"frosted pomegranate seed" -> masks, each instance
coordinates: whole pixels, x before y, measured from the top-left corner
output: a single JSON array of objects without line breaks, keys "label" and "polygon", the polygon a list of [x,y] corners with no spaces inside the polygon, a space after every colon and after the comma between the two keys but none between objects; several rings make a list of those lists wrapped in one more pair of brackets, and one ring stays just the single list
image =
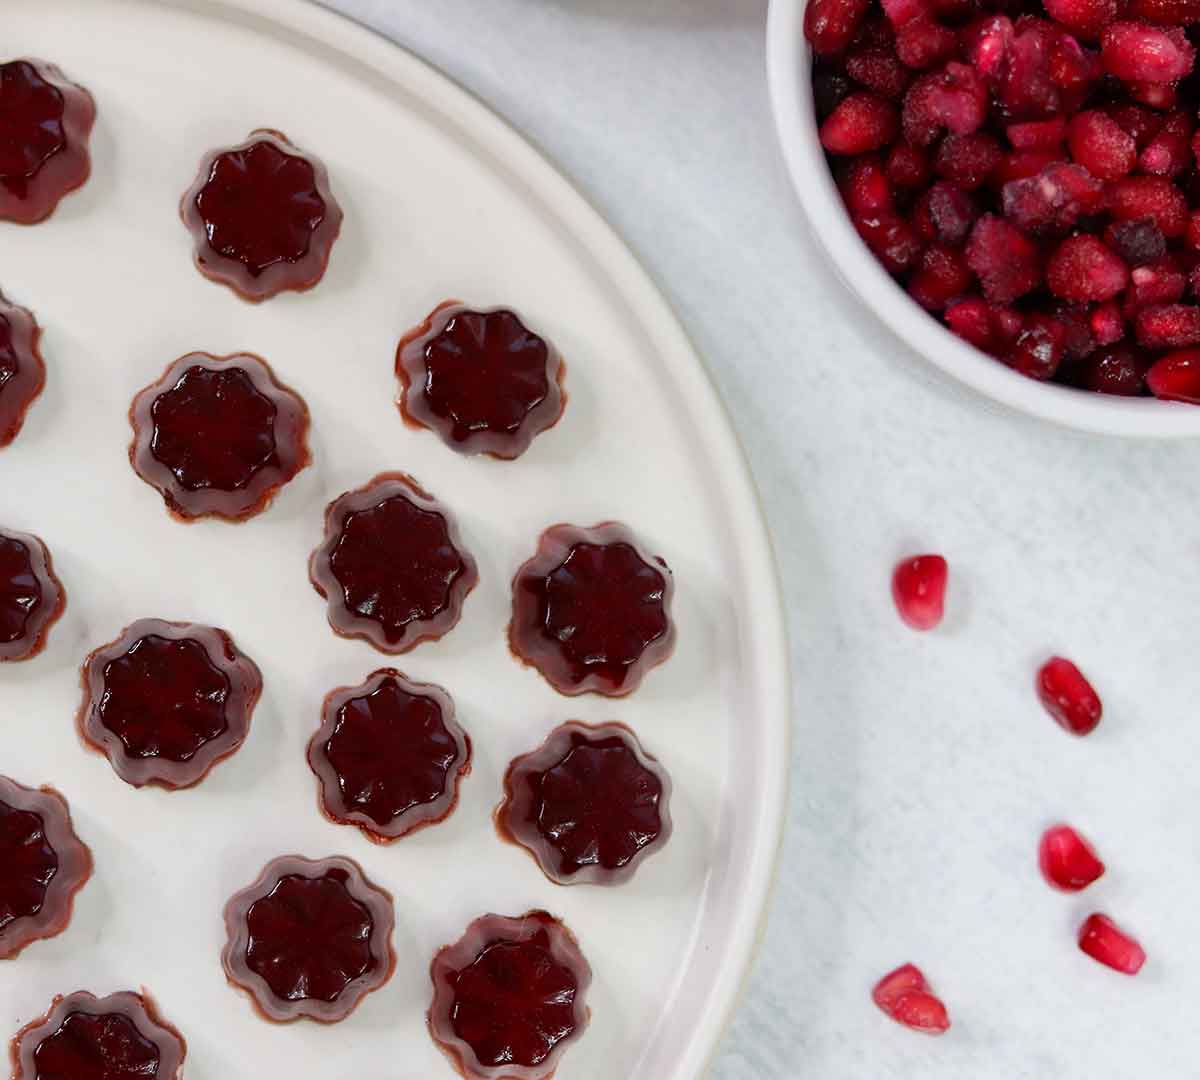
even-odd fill
[{"label": "frosted pomegranate seed", "polygon": [[891,24],[898,29],[911,21],[931,14],[932,8],[929,0],[881,0],[883,10]]},{"label": "frosted pomegranate seed", "polygon": [[1138,360],[1132,349],[1126,345],[1117,345],[1097,351],[1086,359],[1076,379],[1076,384],[1097,393],[1121,396],[1142,396],[1146,390],[1144,364]]},{"label": "frosted pomegranate seed", "polygon": [[902,620],[912,629],[922,631],[933,629],[942,622],[949,566],[941,555],[922,555],[906,559],[896,566],[892,580],[892,592],[897,610]]},{"label": "frosted pomegranate seed", "polygon": [[1143,308],[1136,313],[1134,322],[1137,341],[1146,348],[1173,348],[1190,345],[1200,344],[1200,307],[1182,304],[1165,304]]},{"label": "frosted pomegranate seed", "polygon": [[825,149],[834,154],[855,155],[870,152],[890,143],[897,135],[899,119],[895,106],[885,98],[867,91],[852,94],[843,100],[826,119],[820,128],[820,140]]},{"label": "frosted pomegranate seed", "polygon": [[1131,267],[1137,267],[1156,262],[1167,253],[1166,239],[1152,217],[1110,224],[1105,230],[1104,241]]},{"label": "frosted pomegranate seed", "polygon": [[846,59],[846,74],[865,87],[893,100],[901,100],[914,75],[900,60],[895,51],[894,45],[864,47],[849,54]]},{"label": "frosted pomegranate seed", "polygon": [[1157,113],[1130,102],[1107,105],[1104,110],[1125,132],[1134,138],[1137,149],[1143,149],[1161,128],[1164,118]]},{"label": "frosted pomegranate seed", "polygon": [[928,156],[922,149],[902,142],[894,145],[888,156],[885,166],[885,172],[892,185],[899,188],[919,188],[928,182],[931,172]]},{"label": "frosted pomegranate seed", "polygon": [[884,976],[874,987],[872,997],[875,1003],[887,1016],[906,1027],[926,1034],[941,1035],[950,1028],[950,1020],[945,1006],[933,993],[923,973],[915,965],[907,964]]},{"label": "frosted pomegranate seed", "polygon": [[1161,129],[1140,153],[1137,166],[1143,173],[1168,177],[1175,177],[1191,166],[1193,160],[1191,142],[1193,132],[1191,118],[1181,110],[1168,116]]},{"label": "frosted pomegranate seed", "polygon": [[1046,266],[1046,283],[1053,294],[1067,300],[1083,302],[1109,300],[1124,290],[1129,276],[1127,267],[1118,255],[1105,246],[1097,237],[1085,233],[1065,239],[1051,255]]},{"label": "frosted pomegranate seed", "polygon": [[1112,301],[1097,306],[1090,314],[1089,323],[1092,336],[1097,345],[1102,346],[1112,345],[1124,336],[1125,328],[1119,305]]},{"label": "frosted pomegranate seed", "polygon": [[1196,404],[1200,404],[1200,349],[1189,349],[1170,353],[1157,360],[1146,373],[1145,380],[1151,392],[1158,398]]},{"label": "frosted pomegranate seed", "polygon": [[874,215],[854,218],[853,222],[861,237],[889,273],[900,274],[914,267],[921,250],[921,244],[911,225],[895,213],[884,212]]},{"label": "frosted pomegranate seed", "polygon": [[926,69],[942,63],[954,57],[959,49],[958,36],[954,30],[940,24],[928,16],[921,16],[906,23],[896,31],[895,46],[897,55],[903,64],[912,69]]},{"label": "frosted pomegranate seed", "polygon": [[1052,164],[1065,162],[1065,153],[1061,150],[1017,150],[1005,155],[991,177],[991,185],[1001,190],[1006,183],[1039,175]]},{"label": "frosted pomegranate seed", "polygon": [[1089,916],[1081,926],[1078,937],[1079,948],[1088,956],[1122,974],[1136,975],[1144,964],[1146,957],[1145,951],[1137,941],[1122,930],[1107,916],[1097,913]]},{"label": "frosted pomegranate seed", "polygon": [[839,184],[839,190],[852,216],[869,216],[892,211],[894,207],[891,185],[878,158],[871,156],[863,156],[852,161],[846,169]]},{"label": "frosted pomegranate seed", "polygon": [[1048,380],[1056,374],[1066,355],[1068,331],[1064,323],[1057,318],[1044,312],[1033,312],[1026,315],[1023,328],[1007,358],[1009,365],[1022,374],[1037,380]]},{"label": "frosted pomegranate seed", "polygon": [[819,55],[828,55],[840,52],[851,43],[870,5],[868,0],[809,0],[805,13],[804,32],[815,53]]},{"label": "frosted pomegranate seed", "polygon": [[1118,17],[1122,4],[1117,0],[1044,0],[1044,7],[1050,17],[1070,29],[1076,34],[1089,40],[1096,40],[1104,28]]},{"label": "frosted pomegranate seed", "polygon": [[1137,267],[1130,273],[1130,284],[1123,298],[1123,313],[1127,319],[1135,318],[1138,311],[1148,306],[1170,305],[1181,299],[1186,289],[1186,279],[1169,254],[1154,264]]},{"label": "frosted pomegranate seed", "polygon": [[987,352],[995,352],[997,347],[996,331],[992,324],[988,304],[982,298],[968,297],[949,305],[945,312],[945,321],[953,332],[980,350]]},{"label": "frosted pomegranate seed", "polygon": [[951,60],[942,70],[928,73],[918,78],[906,92],[902,112],[902,123],[905,136],[910,142],[923,146],[931,145],[945,130],[961,135],[970,134],[981,127],[986,117],[987,89],[973,68]]},{"label": "frosted pomegranate seed", "polygon": [[1055,150],[1062,146],[1066,136],[1066,119],[1060,116],[1044,120],[1010,124],[1006,128],[1006,134],[1010,144],[1014,149],[1023,150],[1034,149]]},{"label": "frosted pomegranate seed", "polygon": [[1108,189],[1108,211],[1115,221],[1135,220],[1148,217],[1153,219],[1166,238],[1170,239],[1184,235],[1188,221],[1188,206],[1183,193],[1168,179],[1155,176],[1128,176],[1114,182]]},{"label": "frosted pomegranate seed", "polygon": [[1053,657],[1039,669],[1036,683],[1040,701],[1056,722],[1070,733],[1083,736],[1094,730],[1102,718],[1102,703],[1094,689],[1075,664],[1060,657]]},{"label": "frosted pomegranate seed", "polygon": [[1035,288],[1041,281],[1041,260],[1037,249],[1030,239],[1006,221],[992,214],[985,214],[974,225],[967,246],[967,263],[978,277],[985,296],[991,302],[1004,304],[1014,300]]},{"label": "frosted pomegranate seed", "polygon": [[927,240],[937,239],[950,246],[961,246],[966,239],[979,212],[973,198],[956,185],[946,181],[937,181],[918,199],[913,212],[914,224],[920,234]]},{"label": "frosted pomegranate seed", "polygon": [[1166,25],[1184,25],[1200,21],[1200,0],[1130,0],[1126,14],[1130,17]]},{"label": "frosted pomegranate seed", "polygon": [[1047,882],[1057,889],[1068,892],[1077,892],[1086,888],[1104,874],[1106,868],[1088,841],[1068,825],[1057,825],[1045,830],[1039,845],[1039,866]]},{"label": "frosted pomegranate seed", "polygon": [[966,191],[972,191],[983,185],[1000,162],[1003,152],[997,140],[983,131],[966,135],[949,134],[943,138],[934,156],[934,170],[940,177],[953,182]]},{"label": "frosted pomegranate seed", "polygon": [[1002,187],[1001,198],[1004,213],[1011,223],[1031,234],[1060,233],[1070,228],[1082,217],[1099,210],[1104,198],[1104,186],[1079,165],[1054,162],[1034,177],[1010,181]]},{"label": "frosted pomegranate seed", "polygon": [[941,311],[951,302],[969,291],[974,281],[974,277],[969,268],[961,251],[942,245],[930,245],[922,254],[918,268],[909,279],[908,292],[918,304],[930,311]]},{"label": "frosted pomegranate seed", "polygon": [[1116,180],[1132,171],[1137,161],[1137,148],[1135,139],[1107,114],[1098,110],[1088,110],[1078,114],[1069,121],[1067,139],[1072,158],[1094,176],[1102,180]]},{"label": "frosted pomegranate seed", "polygon": [[1183,31],[1174,27],[1159,27],[1143,22],[1122,21],[1113,23],[1104,30],[1101,40],[1101,59],[1105,71],[1126,82],[1169,83],[1182,79],[1190,73],[1195,59],[1195,52]]}]

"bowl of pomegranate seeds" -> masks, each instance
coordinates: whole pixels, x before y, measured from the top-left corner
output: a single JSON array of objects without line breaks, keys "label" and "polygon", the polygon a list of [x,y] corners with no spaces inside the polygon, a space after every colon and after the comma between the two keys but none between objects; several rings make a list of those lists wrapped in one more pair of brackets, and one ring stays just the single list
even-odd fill
[{"label": "bowl of pomegranate seeds", "polygon": [[771,0],[767,60],[773,105],[788,166],[812,227],[850,289],[909,345],[954,379],[1021,411],[1089,432],[1146,437],[1200,436],[1200,0]]}]

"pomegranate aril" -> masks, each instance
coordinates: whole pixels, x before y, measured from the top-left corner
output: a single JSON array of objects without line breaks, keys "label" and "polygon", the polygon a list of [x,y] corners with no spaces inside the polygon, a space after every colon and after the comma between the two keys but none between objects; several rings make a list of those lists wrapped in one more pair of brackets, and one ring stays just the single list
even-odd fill
[{"label": "pomegranate aril", "polygon": [[995,71],[993,82],[999,114],[1008,121],[1039,120],[1062,112],[1061,86],[1055,79],[1052,69],[1055,47],[1062,33],[1046,20],[1028,17],[1018,21],[1004,60]]},{"label": "pomegranate aril", "polygon": [[918,78],[906,92],[902,112],[902,121],[905,138],[918,145],[929,146],[945,131],[963,135],[976,131],[986,120],[987,90],[974,68],[951,60],[942,70],[928,73]]},{"label": "pomegranate aril", "polygon": [[890,212],[894,209],[892,188],[879,159],[873,156],[864,156],[850,162],[843,175],[838,187],[852,217],[869,216]]},{"label": "pomegranate aril", "polygon": [[804,34],[817,55],[828,55],[840,52],[851,43],[870,5],[869,0],[809,0],[805,13]]},{"label": "pomegranate aril", "polygon": [[898,132],[899,118],[895,106],[885,98],[868,91],[862,91],[850,95],[841,102],[821,125],[820,138],[823,147],[831,153],[843,155],[857,155],[873,151],[892,142]]},{"label": "pomegranate aril", "polygon": [[1097,306],[1090,314],[1089,324],[1092,337],[1098,346],[1108,346],[1118,341],[1124,336],[1125,326],[1119,306],[1114,300]]},{"label": "pomegranate aril", "polygon": [[1153,176],[1127,176],[1110,185],[1108,192],[1108,212],[1115,221],[1135,220],[1147,217],[1152,218],[1166,238],[1171,239],[1181,236],[1185,232],[1188,221],[1188,206],[1183,193],[1169,179]]},{"label": "pomegranate aril", "polygon": [[1151,392],[1160,399],[1200,404],[1200,349],[1188,349],[1170,353],[1157,360],[1146,373],[1145,381]]},{"label": "pomegranate aril", "polygon": [[1107,916],[1097,913],[1089,916],[1081,926],[1078,937],[1078,943],[1081,950],[1096,961],[1122,974],[1136,975],[1144,964],[1146,957],[1145,951],[1135,939],[1123,931]]},{"label": "pomegranate aril", "polygon": [[950,1023],[946,1007],[933,993],[923,973],[913,965],[907,964],[883,977],[873,989],[872,997],[877,1007],[893,1020],[911,1029],[929,1034],[940,1035],[949,1029]]},{"label": "pomegranate aril", "polygon": [[1132,171],[1137,161],[1137,148],[1135,139],[1129,134],[1110,116],[1100,110],[1088,110],[1073,117],[1068,124],[1067,139],[1072,158],[1100,180],[1116,180]]},{"label": "pomegranate aril", "polygon": [[995,215],[985,214],[975,223],[967,244],[967,263],[978,277],[985,297],[993,303],[1009,303],[1035,288],[1041,281],[1040,257],[1037,249],[1030,239],[1013,226]]},{"label": "pomegranate aril", "polygon": [[1061,147],[1066,137],[1066,120],[1060,116],[1046,120],[1009,124],[1006,129],[1006,134],[1010,144],[1014,149],[1021,150],[1039,149],[1044,150],[1055,150]]},{"label": "pomegranate aril", "polygon": [[1130,275],[1130,283],[1124,295],[1122,304],[1123,314],[1127,320],[1135,318],[1138,311],[1146,307],[1173,304],[1183,298],[1187,281],[1169,254],[1155,263],[1135,268]]},{"label": "pomegranate aril", "polygon": [[992,174],[990,180],[992,187],[1001,190],[1008,182],[1037,176],[1053,164],[1065,163],[1065,153],[1061,150],[1019,150],[1006,154]]},{"label": "pomegranate aril", "polygon": [[1104,110],[1127,134],[1134,138],[1138,151],[1146,146],[1162,126],[1164,119],[1161,115],[1131,102],[1107,105]]},{"label": "pomegranate aril", "polygon": [[1137,312],[1134,319],[1135,335],[1138,343],[1147,348],[1172,348],[1200,344],[1200,307],[1182,304],[1163,304],[1143,308]]},{"label": "pomegranate aril", "polygon": [[1093,392],[1121,396],[1142,396],[1146,391],[1144,367],[1129,346],[1117,345],[1097,352],[1087,359],[1077,373],[1076,384]]},{"label": "pomegranate aril", "polygon": [[928,182],[931,172],[928,156],[922,149],[903,142],[899,142],[894,145],[889,153],[885,166],[885,172],[890,183],[898,188],[916,188],[922,186]]},{"label": "pomegranate aril", "polygon": [[912,72],[902,64],[892,45],[862,47],[848,55],[846,61],[846,72],[851,78],[865,87],[890,99],[897,100],[902,98],[913,77]]},{"label": "pomegranate aril", "polygon": [[954,30],[940,24],[928,16],[918,16],[896,30],[895,44],[896,54],[902,63],[912,69],[923,70],[945,62],[955,56],[958,50],[958,36]]},{"label": "pomegranate aril", "polygon": [[1164,111],[1175,108],[1178,103],[1178,93],[1175,84],[1147,82],[1133,82],[1126,84],[1126,89],[1133,100],[1160,111]]},{"label": "pomegranate aril", "polygon": [[929,0],[881,0],[881,5],[887,18],[893,27],[899,28],[911,21],[931,14],[932,9]]},{"label": "pomegranate aril", "polygon": [[978,214],[978,209],[972,197],[954,184],[939,179],[918,200],[913,209],[914,224],[921,236],[928,240],[938,240],[947,245],[960,246],[964,243]]},{"label": "pomegranate aril", "polygon": [[1097,343],[1092,335],[1088,315],[1087,304],[1063,303],[1055,306],[1050,313],[1064,329],[1064,361],[1069,362],[1078,361],[1090,355],[1097,347]]},{"label": "pomegranate aril", "polygon": [[1097,39],[1104,28],[1118,17],[1122,5],[1120,0],[1044,0],[1045,9],[1048,15],[1080,36],[1092,40]]},{"label": "pomegranate aril", "polygon": [[853,220],[860,235],[888,272],[894,274],[901,274],[912,267],[920,253],[921,245],[918,237],[910,224],[895,213],[885,212],[874,215],[858,217]]},{"label": "pomegranate aril", "polygon": [[1130,17],[1165,25],[1183,25],[1200,22],[1200,0],[1129,0],[1129,6],[1126,14]]},{"label": "pomegranate aril", "polygon": [[1076,114],[1104,77],[1098,54],[1085,50],[1076,39],[1068,34],[1060,32],[1054,38],[1050,48],[1049,72],[1051,80],[1060,90],[1059,106],[1062,113],[1067,115]]},{"label": "pomegranate aril", "polygon": [[1007,358],[1009,365],[1022,374],[1037,380],[1048,380],[1056,374],[1066,355],[1067,329],[1063,323],[1051,315],[1041,312],[1032,312],[1025,317],[1024,326]]},{"label": "pomegranate aril", "polygon": [[1094,688],[1074,663],[1061,657],[1053,657],[1039,668],[1036,683],[1039,699],[1046,710],[1061,727],[1075,735],[1086,735],[1095,729],[1102,717],[1102,703]]},{"label": "pomegranate aril", "polygon": [[1046,283],[1053,294],[1067,300],[1081,302],[1110,300],[1124,290],[1128,279],[1128,269],[1119,256],[1108,248],[1095,235],[1079,234],[1064,240],[1051,255],[1046,266]]},{"label": "pomegranate aril", "polygon": [[983,185],[1000,161],[1003,154],[1002,148],[995,138],[982,131],[966,135],[949,134],[942,139],[934,158],[934,171],[943,178],[952,181],[965,191],[972,191]]},{"label": "pomegranate aril", "polygon": [[1010,181],[1003,186],[1001,197],[1004,213],[1011,223],[1031,234],[1066,231],[1082,217],[1097,211],[1103,199],[1103,186],[1079,165],[1053,163],[1035,177]]},{"label": "pomegranate aril", "polygon": [[1131,268],[1153,263],[1162,258],[1167,252],[1166,240],[1152,217],[1110,224],[1105,231],[1104,240]]},{"label": "pomegranate aril", "polygon": [[1057,825],[1045,830],[1039,845],[1039,866],[1047,882],[1057,889],[1068,892],[1077,892],[1086,888],[1104,874],[1106,868],[1088,841],[1068,825]]},{"label": "pomegranate aril", "polygon": [[949,566],[941,555],[921,555],[903,560],[895,567],[892,578],[892,594],[898,612],[902,620],[913,630],[924,631],[932,629],[942,622]]},{"label": "pomegranate aril", "polygon": [[1187,76],[1191,72],[1195,58],[1195,51],[1182,30],[1176,27],[1162,27],[1143,22],[1123,21],[1113,23],[1106,27],[1101,38],[1101,60],[1106,72],[1124,81],[1161,84],[1175,82]]},{"label": "pomegranate aril", "polygon": [[1191,143],[1192,133],[1192,122],[1185,112],[1175,112],[1168,117],[1159,131],[1141,152],[1138,159],[1138,167],[1143,173],[1168,177],[1175,177],[1191,166],[1193,159]]},{"label": "pomegranate aril", "polygon": [[1023,326],[1023,319],[1016,311],[991,305],[980,297],[967,297],[948,306],[944,314],[945,321],[953,332],[981,350],[999,356],[1014,344]]},{"label": "pomegranate aril", "polygon": [[970,290],[974,282],[974,278],[960,250],[942,245],[932,245],[922,253],[919,265],[909,279],[907,287],[909,293],[918,304],[930,311],[941,311],[952,301]]}]

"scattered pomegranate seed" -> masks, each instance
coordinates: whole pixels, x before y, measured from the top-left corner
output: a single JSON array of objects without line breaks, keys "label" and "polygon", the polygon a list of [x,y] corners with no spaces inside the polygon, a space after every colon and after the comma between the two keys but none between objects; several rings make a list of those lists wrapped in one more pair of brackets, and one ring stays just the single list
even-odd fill
[{"label": "scattered pomegranate seed", "polygon": [[1109,189],[1109,212],[1114,220],[1121,221],[1151,218],[1166,238],[1177,238],[1185,232],[1188,221],[1188,206],[1183,194],[1169,179],[1155,176],[1130,176],[1116,181]]},{"label": "scattered pomegranate seed", "polygon": [[848,55],[845,62],[846,72],[851,78],[866,88],[893,100],[900,100],[913,78],[913,72],[903,64],[896,52],[893,44],[862,48]]},{"label": "scattered pomegranate seed", "polygon": [[1039,866],[1048,883],[1058,889],[1068,892],[1082,891],[1104,874],[1106,868],[1088,841],[1068,825],[1058,825],[1045,830],[1039,845]]},{"label": "scattered pomegranate seed", "polygon": [[907,964],[884,976],[874,987],[872,997],[876,1005],[893,1020],[913,1030],[932,1035],[941,1035],[949,1029],[950,1022],[947,1010],[941,1001],[932,991],[923,973],[912,964]]},{"label": "scattered pomegranate seed", "polygon": [[956,62],[948,62],[941,71],[929,73],[918,78],[906,92],[902,113],[903,132],[909,141],[922,146],[929,146],[946,130],[959,135],[969,134],[979,129],[986,118],[987,88],[972,67]]},{"label": "scattered pomegranate seed", "polygon": [[1100,180],[1116,180],[1132,171],[1137,161],[1137,147],[1135,139],[1129,134],[1110,116],[1098,109],[1078,113],[1068,124],[1068,144],[1074,161]]},{"label": "scattered pomegranate seed", "polygon": [[1042,704],[1059,725],[1074,735],[1086,735],[1095,729],[1102,717],[1102,702],[1092,686],[1074,663],[1058,656],[1047,661],[1039,670],[1037,678],[1037,691]]},{"label": "scattered pomegranate seed", "polygon": [[1098,962],[1126,975],[1137,975],[1146,960],[1145,951],[1137,941],[1119,928],[1111,919],[1102,914],[1097,913],[1089,916],[1081,926],[1078,939],[1080,949]]},{"label": "scattered pomegranate seed", "polygon": [[1175,27],[1159,27],[1143,22],[1116,22],[1105,28],[1101,41],[1101,60],[1106,72],[1124,81],[1158,84],[1171,83],[1183,78],[1191,72],[1195,59],[1195,52],[1182,29]]},{"label": "scattered pomegranate seed", "polygon": [[1062,242],[1051,255],[1046,267],[1046,282],[1051,292],[1064,299],[1075,301],[1103,301],[1111,299],[1123,291],[1128,281],[1129,272],[1122,259],[1094,236],[1083,234],[1070,237]]},{"label": "scattered pomegranate seed", "polygon": [[899,120],[895,106],[885,98],[870,92],[864,91],[852,94],[839,103],[821,126],[820,137],[822,145],[831,153],[843,155],[857,155],[875,150],[892,142],[897,132]]},{"label": "scattered pomegranate seed", "polygon": [[817,55],[832,55],[840,52],[848,46],[855,35],[870,5],[868,0],[809,0],[805,13],[805,35]]},{"label": "scattered pomegranate seed", "polygon": [[1167,354],[1154,363],[1145,374],[1145,381],[1151,391],[1157,398],[1200,404],[1200,349],[1188,349]]},{"label": "scattered pomegranate seed", "polygon": [[1009,303],[1035,288],[1041,281],[1040,255],[1032,241],[1018,229],[998,216],[986,214],[976,222],[967,245],[967,258],[969,266],[977,274],[986,299],[998,303]]},{"label": "scattered pomegranate seed", "polygon": [[943,619],[945,594],[948,576],[948,564],[941,555],[922,555],[906,559],[898,564],[893,572],[892,587],[893,597],[898,611],[903,621],[913,630],[926,631],[938,626]]},{"label": "scattered pomegranate seed", "polygon": [[942,63],[954,57],[958,50],[958,36],[954,30],[939,23],[926,14],[909,21],[896,30],[895,46],[897,55],[903,64],[912,69],[926,69]]},{"label": "scattered pomegranate seed", "polygon": [[1182,304],[1164,304],[1144,308],[1135,315],[1135,334],[1139,343],[1148,348],[1173,348],[1200,343],[1200,307]]}]

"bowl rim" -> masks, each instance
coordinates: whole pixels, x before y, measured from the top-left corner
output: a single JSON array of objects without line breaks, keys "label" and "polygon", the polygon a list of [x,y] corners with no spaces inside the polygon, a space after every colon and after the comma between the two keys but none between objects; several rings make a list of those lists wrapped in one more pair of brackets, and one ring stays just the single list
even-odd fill
[{"label": "bowl rim", "polygon": [[810,77],[811,54],[803,35],[803,17],[806,0],[769,0],[766,48],[768,83],[777,133],[790,176],[811,228],[849,289],[888,327],[933,366],[952,379],[1012,409],[1063,426],[1095,434],[1158,439],[1200,437],[1200,407],[1150,398],[1121,398],[1030,379],[972,347],[920,308],[870,254],[851,224],[829,170],[818,139]]}]

